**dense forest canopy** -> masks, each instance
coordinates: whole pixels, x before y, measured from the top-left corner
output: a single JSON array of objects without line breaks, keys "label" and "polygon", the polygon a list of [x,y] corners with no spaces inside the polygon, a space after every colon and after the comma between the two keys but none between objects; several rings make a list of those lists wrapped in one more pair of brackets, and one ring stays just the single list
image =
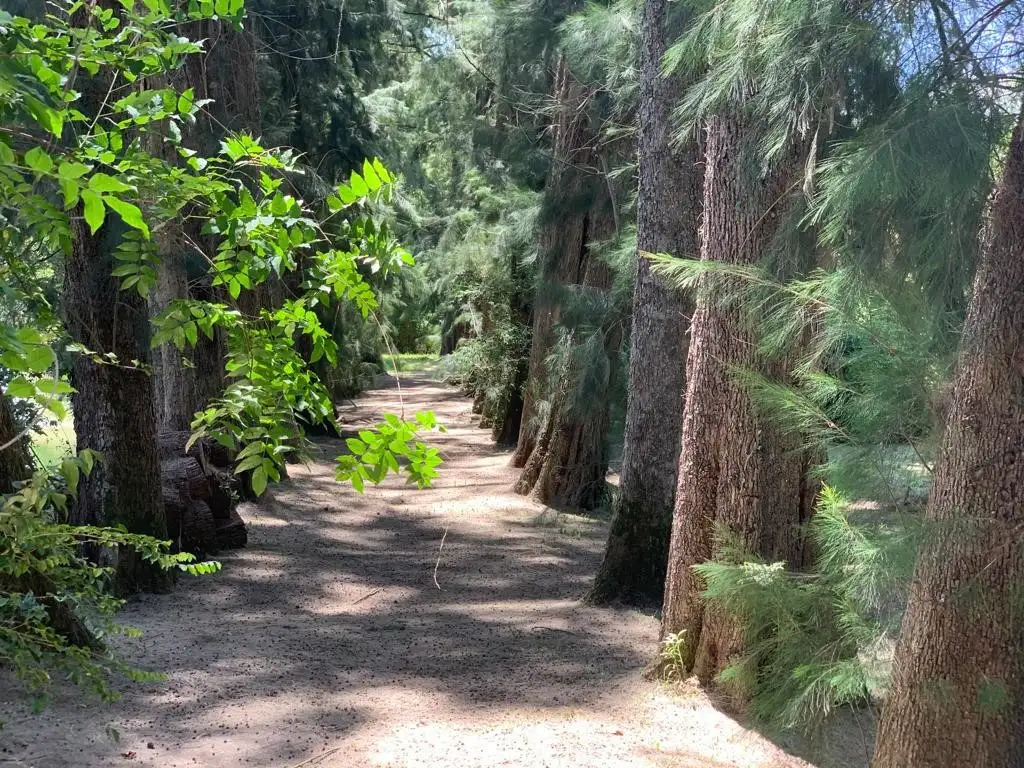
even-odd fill
[{"label": "dense forest canopy", "polygon": [[[337,409],[407,355],[441,356],[440,376],[472,400],[472,410],[517,471],[514,491],[548,507],[610,518],[606,549],[585,600],[659,611],[661,652],[651,668],[668,681],[694,677],[728,705],[775,727],[815,732],[839,709],[867,710],[879,723],[873,766],[1006,766],[1024,762],[1024,639],[1017,604],[1024,573],[1019,527],[1024,510],[1024,132],[1024,5],[1017,2],[792,0],[432,1],[270,0],[8,0],[0,11],[0,660],[41,705],[59,672],[107,697],[121,676],[150,681],[108,642],[124,597],[137,590],[170,590],[179,571],[219,579],[216,552],[247,542],[238,500],[256,500],[331,439],[337,479],[359,492],[396,474],[422,490],[446,471],[430,436],[444,429],[430,410],[388,415],[376,426],[346,431]],[[71,420],[74,443],[49,452],[46,435]]]}]

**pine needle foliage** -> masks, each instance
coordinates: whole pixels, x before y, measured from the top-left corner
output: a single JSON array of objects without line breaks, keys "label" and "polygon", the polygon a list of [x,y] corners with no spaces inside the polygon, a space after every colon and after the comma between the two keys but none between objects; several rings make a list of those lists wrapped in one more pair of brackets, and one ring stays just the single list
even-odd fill
[{"label": "pine needle foliage", "polygon": [[795,136],[808,136],[822,129],[827,133],[833,109],[838,105],[846,83],[859,69],[858,64],[873,58],[880,44],[877,27],[856,12],[853,5],[843,0],[770,0],[764,3],[745,0],[717,3],[698,2],[694,3],[697,16],[682,38],[669,49],[664,66],[666,72],[684,73],[694,79],[676,110],[683,141],[708,117],[738,105],[764,124],[762,149],[769,160],[785,151]]},{"label": "pine needle foliage", "polygon": [[[504,414],[516,386],[517,372],[528,357],[531,331],[520,302],[532,289],[536,259],[535,231],[538,212],[536,195],[519,192],[503,195],[487,192],[496,198],[481,206],[483,215],[473,212],[456,218],[436,249],[431,264],[442,333],[452,333],[457,325],[464,328],[468,337],[457,346],[447,366],[449,379],[476,393],[483,393],[488,412],[497,416]],[[486,210],[496,210],[497,221],[487,214]]]},{"label": "pine needle foliage", "polygon": [[636,246],[636,230],[631,227],[609,241],[590,243],[590,258],[598,259],[607,265],[613,276],[612,287],[606,291],[580,285],[558,285],[547,283],[541,285],[539,294],[559,307],[559,323],[556,332],[556,341],[544,365],[550,377],[543,389],[546,394],[562,390],[567,414],[582,416],[596,402],[611,402],[613,424],[621,418],[625,403],[625,392],[618,371],[625,370],[618,355],[609,355],[608,348],[624,346],[610,342],[616,337],[621,339],[628,327],[632,295],[632,259]]},{"label": "pine needle foliage", "polygon": [[890,506],[922,501],[930,481],[930,468],[942,422],[946,387],[952,368],[955,345],[936,345],[936,338],[951,333],[958,319],[950,313],[936,314],[912,282],[895,288],[882,284],[855,267],[816,271],[802,280],[783,283],[771,278],[767,269],[654,257],[658,270],[679,287],[708,289],[710,283],[727,284],[730,290],[713,292],[721,305],[739,305],[746,321],[760,329],[760,354],[771,359],[799,352],[787,382],[773,381],[746,369],[732,372],[743,383],[757,406],[787,433],[801,435],[803,447],[827,458],[817,471],[844,494],[854,499],[877,501]]},{"label": "pine needle foliage", "polygon": [[839,492],[826,485],[821,494],[817,513],[808,525],[808,535],[818,556],[813,572],[790,572],[782,562],[766,563],[740,550],[728,530],[720,532],[716,559],[696,567],[706,584],[704,598],[739,621],[746,642],[744,653],[723,671],[721,681],[749,695],[753,714],[779,727],[814,729],[838,706],[869,706],[875,693],[884,687],[889,673],[887,654],[899,627],[900,610],[912,573],[921,531],[912,519],[864,519]]}]

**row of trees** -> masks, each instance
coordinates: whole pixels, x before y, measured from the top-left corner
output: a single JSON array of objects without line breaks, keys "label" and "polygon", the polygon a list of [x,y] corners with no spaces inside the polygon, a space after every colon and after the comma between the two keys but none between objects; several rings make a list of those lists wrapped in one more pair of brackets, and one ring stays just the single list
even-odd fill
[{"label": "row of trees", "polygon": [[[186,534],[167,523],[180,501],[164,453],[186,452],[199,475],[227,464],[221,493],[258,495],[286,474],[287,462],[307,452],[309,429],[333,429],[335,399],[359,386],[365,365],[378,359],[380,298],[413,260],[393,234],[394,178],[379,160],[368,159],[369,118],[352,108],[373,81],[375,53],[399,25],[345,21],[343,4],[316,2],[291,6],[285,19],[273,2],[247,10],[241,0],[28,2],[0,12],[0,212],[3,217],[0,336],[0,541],[0,655],[32,690],[44,692],[55,669],[106,695],[110,674],[146,675],[125,666],[105,644],[121,594],[136,589],[167,589],[179,568],[200,576],[218,565],[197,561]],[[400,470],[412,483],[429,486],[441,458],[419,438],[435,426],[431,413],[406,422],[395,417],[349,441],[349,452],[338,457],[337,478],[359,488]],[[77,451],[46,467],[32,455],[29,435],[43,423],[64,418],[69,395]],[[178,479],[204,492],[206,477]],[[263,27],[283,23],[289,34],[272,34]],[[293,147],[266,144],[277,135]]]},{"label": "row of trees", "polygon": [[1020,4],[856,4],[818,0],[670,4],[646,0],[641,9],[627,4],[468,4],[435,24],[438,47],[376,105],[383,118],[445,102],[428,141],[397,161],[448,226],[424,244],[429,268],[451,277],[437,300],[445,334],[472,337],[455,350],[456,369],[497,438],[515,445],[512,462],[524,469],[516,490],[555,505],[589,509],[603,504],[611,444],[621,443],[621,469],[608,548],[590,597],[661,605],[667,665],[731,692],[786,725],[807,725],[838,704],[866,702],[885,689],[876,765],[1012,765],[1020,761],[1021,641],[1016,605],[1022,577],[1018,538],[1022,396],[1019,271],[1024,220],[1022,172]]}]

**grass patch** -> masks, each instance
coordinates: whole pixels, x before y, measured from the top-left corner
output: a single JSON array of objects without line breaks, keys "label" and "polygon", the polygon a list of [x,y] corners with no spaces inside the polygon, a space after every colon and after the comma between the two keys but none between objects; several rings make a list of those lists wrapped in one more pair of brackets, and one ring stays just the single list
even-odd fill
[{"label": "grass patch", "polygon": [[400,353],[395,355],[387,354],[383,355],[384,372],[389,374],[418,373],[436,373],[440,362],[439,356],[432,354],[410,353]]}]

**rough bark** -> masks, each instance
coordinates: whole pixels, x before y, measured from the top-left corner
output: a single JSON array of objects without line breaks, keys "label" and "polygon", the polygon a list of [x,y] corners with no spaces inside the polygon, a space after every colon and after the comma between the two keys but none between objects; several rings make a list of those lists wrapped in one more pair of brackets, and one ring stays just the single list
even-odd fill
[{"label": "rough bark", "polygon": [[28,438],[24,436],[19,436],[20,430],[15,422],[9,403],[2,389],[0,389],[0,494],[11,493],[14,489],[14,483],[25,479],[30,476],[33,463],[29,453]]},{"label": "rough bark", "polygon": [[1024,765],[1024,622],[1021,611],[1024,582],[1024,541],[1019,533],[1024,520],[1021,496],[1024,485],[1024,128],[1021,117],[1013,135],[1002,179],[994,197],[962,341],[951,406],[927,511],[932,530],[921,550],[895,656],[892,689],[881,716],[874,768],[969,766],[984,768]]},{"label": "rough bark", "polygon": [[235,501],[241,488],[239,477],[232,472],[233,455],[213,440],[199,439],[186,453],[185,448],[190,433],[184,432],[162,432],[157,436],[161,461],[161,487],[168,525],[169,535],[179,549],[199,554],[211,554],[219,549],[246,545],[246,526],[235,510]]},{"label": "rough bark", "polygon": [[[212,340],[201,334],[196,345],[183,351],[168,343],[156,349],[153,356],[157,419],[160,430],[189,430],[196,412],[224,390],[223,370],[225,353],[222,335],[218,330]],[[168,221],[154,233],[159,255],[158,280],[149,297],[151,313],[154,317],[166,310],[174,300],[202,298],[221,301],[212,288],[203,262],[185,237],[198,244],[209,245],[197,222]],[[172,87],[179,91],[191,88],[198,94],[209,91],[207,68],[191,58],[183,69],[158,76],[150,87]],[[162,140],[162,132],[155,132],[151,139],[150,151],[172,165],[181,161],[175,148]],[[201,137],[195,127],[187,128],[184,144],[200,150],[209,137]],[[207,29],[204,22],[187,24],[187,33],[200,38]]]},{"label": "rough bark", "polygon": [[511,461],[513,467],[524,467],[530,458],[543,426],[539,417],[539,401],[544,400],[547,372],[545,362],[553,344],[559,314],[557,299],[552,296],[552,287],[580,281],[571,277],[578,272],[578,264],[575,257],[582,253],[587,239],[585,231],[586,211],[577,207],[587,185],[585,167],[592,165],[593,151],[586,110],[581,108],[587,97],[584,88],[573,78],[563,57],[559,64],[554,89],[559,112],[553,128],[554,137],[551,168],[546,186],[550,206],[552,200],[569,201],[564,214],[554,215],[549,210],[539,232],[540,275],[534,303],[532,336],[526,384],[523,389],[523,407],[517,445]]},{"label": "rough bark", "polygon": [[[562,508],[592,509],[601,505],[605,499],[608,458],[607,438],[609,423],[610,396],[617,352],[621,337],[616,325],[599,328],[603,341],[600,360],[582,360],[579,355],[570,355],[566,369],[559,372],[555,392],[550,396],[549,438],[535,447],[528,466],[539,464],[534,482],[527,488],[532,475],[524,471],[516,490],[521,493],[530,493],[539,502]],[[581,291],[584,295],[606,292],[611,286],[613,275],[607,264],[592,254],[589,244],[584,243],[582,252],[574,259],[582,270]],[[585,231],[597,241],[610,239],[615,233],[614,219],[607,207],[609,200],[602,208],[588,212]],[[586,392],[579,391],[580,384],[585,380]],[[582,366],[597,367],[585,373]]]},{"label": "rough bark", "polygon": [[[757,331],[735,303],[720,302],[721,291],[729,291],[729,282],[717,279],[699,289],[691,327],[681,448],[661,634],[686,632],[685,664],[704,682],[710,682],[742,647],[739,628],[722,614],[706,608],[701,598],[702,586],[692,567],[713,558],[715,533],[728,529],[744,550],[769,560],[801,561],[799,527],[809,514],[810,494],[806,493],[806,458],[798,449],[797,437],[781,433],[767,417],[757,411],[735,375],[735,369],[753,370],[773,380],[786,380],[785,361],[766,361],[757,354]],[[739,265],[754,265],[765,255],[789,206],[784,202],[799,166],[797,150],[765,173],[757,150],[756,129],[734,116],[713,118],[708,128],[700,254],[703,260]]]},{"label": "rough bark", "polygon": [[[150,328],[146,303],[136,292],[119,290],[119,280],[110,275],[115,265],[113,254],[124,228],[112,211],[99,231],[92,235],[79,209],[72,218],[72,248],[66,264],[62,307],[68,338],[100,354],[114,353],[117,363],[96,363],[87,355],[76,356],[71,376],[76,391],[72,400],[78,450],[89,448],[103,455],[88,478],[83,478],[70,517],[74,524],[124,525],[130,532],[166,538],[166,523],[160,489],[153,387],[148,371]],[[120,589],[165,588],[169,577],[143,562],[131,550],[105,554],[115,560]],[[98,111],[109,90],[109,75],[101,71],[97,76],[80,76],[82,95],[78,106],[88,113]]]},{"label": "rough bark", "polygon": [[[90,234],[84,220],[76,217],[72,227],[74,235],[72,254],[68,260],[62,306],[69,338],[93,351],[116,354],[117,364],[95,363],[88,355],[77,356],[71,373],[76,391],[72,398],[77,447],[97,450],[103,457],[88,478],[83,479],[70,519],[77,524],[124,525],[129,531],[165,538],[167,531],[160,491],[153,386],[148,372],[132,363],[136,360],[145,366],[149,358],[149,317],[145,301],[133,291],[119,291],[119,280],[110,276],[115,264],[111,255],[117,241],[116,222],[107,222],[96,235]],[[119,580],[125,589],[161,587],[166,581],[128,552],[121,552],[117,564]]]},{"label": "rough bark", "polygon": [[502,447],[512,447],[516,445],[521,428],[524,404],[523,395],[523,388],[527,380],[528,372],[527,360],[523,360],[517,368],[515,376],[509,391],[509,399],[501,419],[495,421],[492,431],[492,438],[496,444]]},{"label": "rough bark", "polygon": [[[196,384],[195,369],[185,364],[183,354],[172,344],[168,343],[154,350],[154,380],[159,428],[163,430],[181,430],[189,428],[196,409]],[[160,236],[160,264],[158,270],[158,280],[150,297],[151,310],[154,316],[165,311],[172,301],[188,298],[188,281],[185,267],[180,257],[180,252],[173,247],[173,242],[165,232]]]},{"label": "rough bark", "polygon": [[632,310],[626,415],[619,491],[605,554],[590,594],[592,601],[605,602],[621,598],[631,602],[660,603],[663,595],[677,473],[684,396],[688,328],[693,300],[654,275],[644,253],[669,253],[681,257],[697,256],[698,230],[702,198],[702,175],[696,143],[681,150],[673,145],[671,113],[683,90],[678,78],[664,78],[660,69],[668,41],[684,26],[684,18],[668,19],[667,0],[648,0],[644,4],[640,53],[641,85],[638,125],[639,189],[637,207],[637,256]]}]

